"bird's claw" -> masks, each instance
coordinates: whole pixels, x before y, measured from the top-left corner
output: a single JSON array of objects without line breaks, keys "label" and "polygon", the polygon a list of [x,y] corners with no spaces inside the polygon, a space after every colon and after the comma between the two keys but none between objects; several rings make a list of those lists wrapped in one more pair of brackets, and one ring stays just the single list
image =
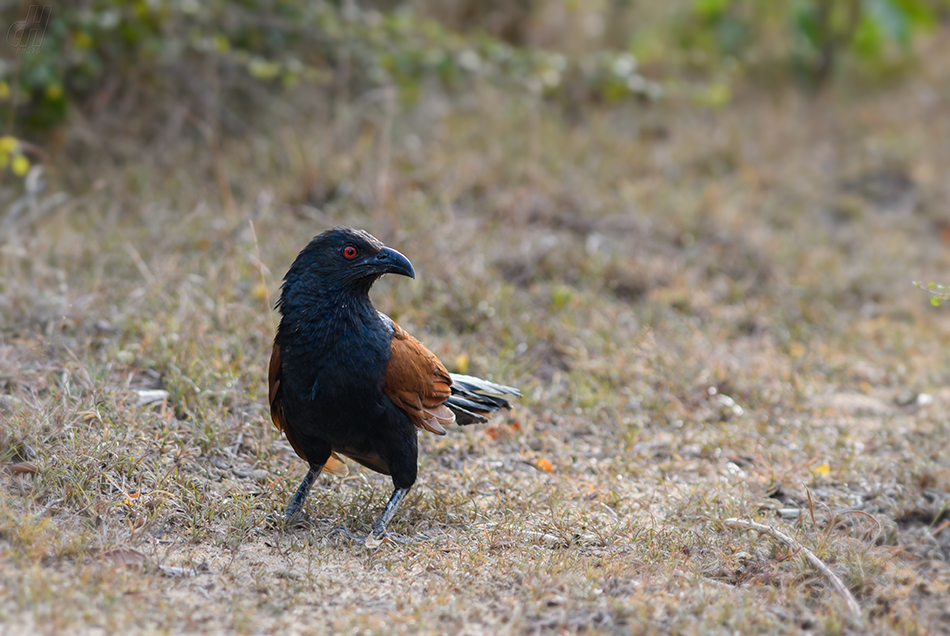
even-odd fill
[{"label": "bird's claw", "polygon": [[384,544],[389,543],[403,545],[410,543],[414,539],[404,537],[384,531],[380,534],[375,530],[364,537],[355,535],[345,528],[341,527],[337,527],[330,531],[327,537],[337,534],[339,534],[350,541],[370,549],[374,549]]},{"label": "bird's claw", "polygon": [[273,527],[282,528],[298,527],[310,524],[313,521],[307,512],[299,509],[297,512],[289,515],[286,512],[282,513],[274,511],[268,514],[265,519],[265,523],[269,526]]},{"label": "bird's claw", "polygon": [[378,535],[374,532],[367,536],[363,543],[367,547],[377,547],[385,543],[391,543],[397,545],[407,545],[415,543],[424,542],[430,540],[426,535],[418,534],[411,536],[403,536],[385,531]]},{"label": "bird's claw", "polygon": [[357,536],[351,533],[350,531],[343,527],[338,527],[333,529],[329,532],[328,537],[336,534],[340,534],[351,541],[358,543],[363,543],[365,539]]}]

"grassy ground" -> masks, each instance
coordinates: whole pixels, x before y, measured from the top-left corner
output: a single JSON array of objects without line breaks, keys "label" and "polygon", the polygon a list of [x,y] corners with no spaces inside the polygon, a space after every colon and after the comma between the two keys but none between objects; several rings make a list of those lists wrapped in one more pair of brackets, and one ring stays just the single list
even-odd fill
[{"label": "grassy ground", "polygon": [[[947,318],[910,281],[948,278],[949,73],[937,63],[900,86],[874,94],[744,95],[721,113],[670,103],[568,117],[486,90],[459,100],[431,99],[414,108],[387,108],[376,95],[336,111],[276,118],[268,130],[212,152],[199,142],[159,140],[119,160],[64,166],[16,218],[8,213],[0,260],[0,633],[260,633],[477,634],[540,633],[929,633],[950,631],[950,384]],[[456,369],[520,386],[526,397],[514,411],[486,425],[423,438],[419,481],[390,528],[411,541],[368,549],[332,530],[366,534],[389,493],[388,480],[353,465],[348,479],[321,477],[307,506],[313,522],[287,530],[267,525],[268,514],[283,507],[305,469],[268,421],[265,374],[276,315],[270,310],[284,271],[311,236],[337,223],[364,227],[411,258],[419,278],[382,280],[374,301]],[[808,549],[840,577],[862,608],[854,617],[827,578],[803,558]],[[793,537],[795,547],[723,523],[733,517],[765,523]],[[168,398],[142,405],[147,390],[167,390]]]}]

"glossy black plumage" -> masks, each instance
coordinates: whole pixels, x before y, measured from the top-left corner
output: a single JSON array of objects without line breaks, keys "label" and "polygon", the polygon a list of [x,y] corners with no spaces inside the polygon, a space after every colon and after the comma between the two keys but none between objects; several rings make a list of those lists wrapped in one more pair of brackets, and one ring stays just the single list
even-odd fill
[{"label": "glossy black plumage", "polygon": [[346,456],[378,472],[391,475],[395,490],[374,529],[375,536],[384,535],[386,524],[417,477],[417,431],[421,429],[444,435],[442,424],[483,422],[492,411],[510,406],[504,396],[518,396],[517,390],[469,376],[452,376],[429,350],[372,306],[367,292],[382,274],[393,273],[415,278],[410,261],[365,232],[337,227],[314,238],[296,259],[286,275],[277,306],[282,315],[274,343],[269,374],[271,414],[276,426],[283,430],[298,455],[309,463],[310,469],[288,506],[284,516],[291,519],[299,513],[314,480],[323,469],[335,473],[346,472],[339,456]]}]

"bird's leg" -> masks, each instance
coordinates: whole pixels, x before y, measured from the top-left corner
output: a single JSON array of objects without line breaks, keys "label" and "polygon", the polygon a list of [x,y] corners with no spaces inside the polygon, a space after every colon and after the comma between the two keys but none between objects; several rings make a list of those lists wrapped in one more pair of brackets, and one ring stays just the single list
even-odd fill
[{"label": "bird's leg", "polygon": [[410,488],[395,488],[379,519],[373,525],[373,536],[378,539],[386,534],[386,526],[395,513],[401,501]]},{"label": "bird's leg", "polygon": [[322,465],[315,467],[311,465],[306,475],[288,504],[284,514],[285,521],[291,521],[298,516],[302,509],[304,503],[315,480],[322,470]]}]

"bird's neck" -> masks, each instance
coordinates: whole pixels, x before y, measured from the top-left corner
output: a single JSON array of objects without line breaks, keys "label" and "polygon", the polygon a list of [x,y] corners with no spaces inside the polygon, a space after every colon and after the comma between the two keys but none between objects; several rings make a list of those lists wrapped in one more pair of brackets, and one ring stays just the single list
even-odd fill
[{"label": "bird's neck", "polygon": [[308,341],[311,345],[321,349],[331,348],[336,345],[382,326],[382,322],[368,295],[368,290],[348,289],[343,291],[325,290],[315,294],[295,295],[297,302],[284,302],[281,309],[283,315],[279,331],[292,335],[296,341]]}]

